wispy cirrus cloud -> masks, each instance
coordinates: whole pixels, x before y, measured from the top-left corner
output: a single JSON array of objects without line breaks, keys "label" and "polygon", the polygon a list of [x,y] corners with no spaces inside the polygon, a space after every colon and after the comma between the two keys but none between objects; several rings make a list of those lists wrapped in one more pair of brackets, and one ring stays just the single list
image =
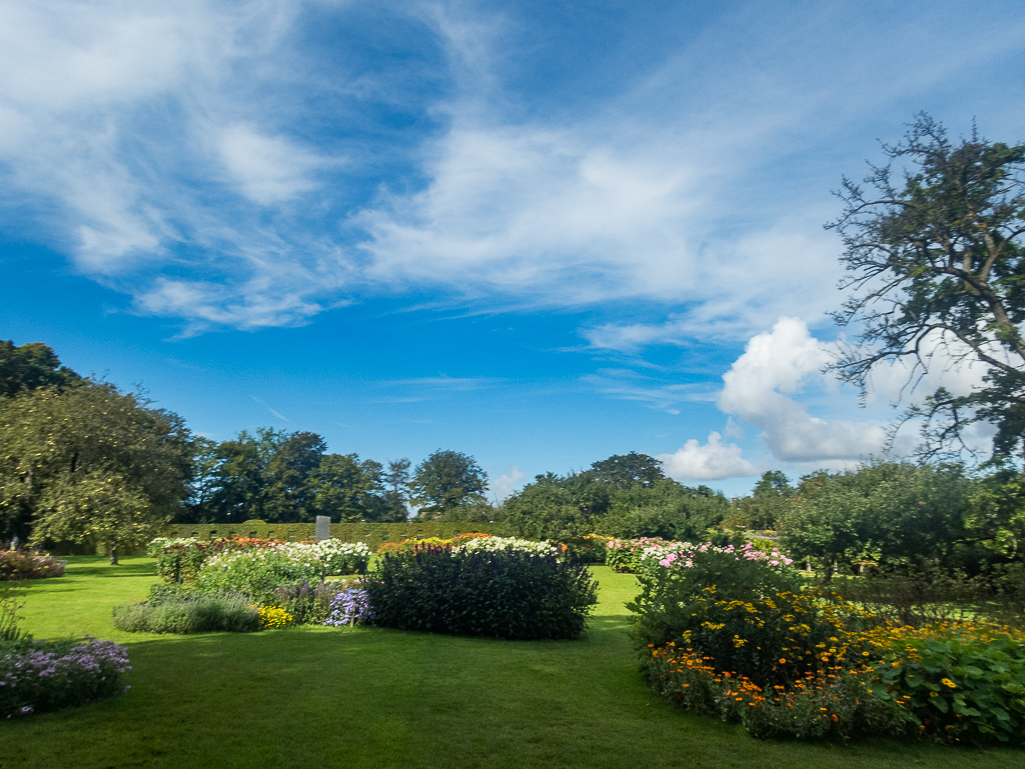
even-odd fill
[{"label": "wispy cirrus cloud", "polygon": [[[9,3],[0,11],[0,156],[8,203],[23,213],[8,230],[19,237],[45,229],[47,243],[69,254],[82,272],[131,296],[137,312],[182,319],[189,334],[212,328],[253,328],[304,323],[323,310],[370,295],[430,292],[439,301],[542,308],[637,300],[652,302],[654,321],[610,320],[585,332],[593,346],[624,349],[691,336],[744,339],[799,301],[812,322],[832,302],[836,244],[817,228],[831,214],[822,194],[842,171],[786,162],[811,148],[831,160],[866,120],[1021,51],[1022,22],[1000,2],[951,29],[940,6],[925,3],[894,20],[881,4],[843,13],[809,1],[782,10],[750,2],[707,16],[699,33],[643,63],[634,76],[572,114],[531,107],[527,94],[546,87],[544,80],[517,84],[512,72],[533,44],[531,25],[546,23],[514,5],[496,11],[474,3],[345,4],[191,1],[175,4],[47,0]],[[329,51],[307,33],[330,27],[340,42]],[[391,49],[368,38],[386,28]]]}]

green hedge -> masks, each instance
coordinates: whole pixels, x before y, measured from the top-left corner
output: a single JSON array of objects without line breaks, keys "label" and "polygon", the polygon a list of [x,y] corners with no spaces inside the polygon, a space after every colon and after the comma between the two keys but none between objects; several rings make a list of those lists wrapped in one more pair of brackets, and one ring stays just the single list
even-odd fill
[{"label": "green hedge", "polygon": [[[473,532],[489,533],[498,536],[505,534],[505,528],[503,524],[465,523],[450,523],[434,521],[401,523],[334,523],[330,525],[331,536],[344,542],[364,542],[374,551],[384,542],[398,542],[405,539],[434,537],[448,539],[458,534]],[[168,537],[196,537],[203,540],[221,537],[251,537],[292,541],[311,541],[315,539],[315,523],[267,523],[261,520],[251,520],[238,524],[169,524],[161,534]]]}]

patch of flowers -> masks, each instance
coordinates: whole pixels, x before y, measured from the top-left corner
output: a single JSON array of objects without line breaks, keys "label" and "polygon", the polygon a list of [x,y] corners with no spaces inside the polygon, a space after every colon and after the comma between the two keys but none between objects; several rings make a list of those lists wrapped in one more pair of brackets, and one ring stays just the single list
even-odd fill
[{"label": "patch of flowers", "polygon": [[606,546],[605,563],[618,572],[637,572],[640,567],[640,559],[646,549],[664,544],[666,540],[659,538],[650,538],[646,537],[634,539],[613,539],[607,542]]},{"label": "patch of flowers", "polygon": [[281,629],[290,626],[293,622],[293,616],[283,608],[276,606],[264,606],[259,609],[261,624],[264,628],[277,629]]},{"label": "patch of flowers", "polygon": [[131,669],[125,647],[111,642],[91,640],[84,644],[77,641],[50,642],[26,640],[0,645],[0,717],[11,718],[80,705],[119,694],[130,688],[123,684],[121,676]]},{"label": "patch of flowers", "polygon": [[372,621],[372,613],[369,600],[369,592],[363,587],[352,586],[337,594],[330,604],[328,617],[322,624],[336,627],[353,626],[358,622],[363,623]]},{"label": "patch of flowers", "polygon": [[629,607],[639,615],[635,636],[653,689],[682,706],[741,723],[753,736],[805,738],[887,734],[920,734],[955,743],[1025,742],[1025,632],[983,623],[952,623],[916,628],[886,623],[829,589],[803,587],[785,554],[773,549],[668,543],[646,549],[639,579],[643,592]]},{"label": "patch of flowers", "polygon": [[277,543],[264,547],[225,551],[205,559],[196,577],[196,588],[201,591],[240,591],[261,599],[273,592],[279,585],[301,581],[321,580],[329,575],[360,573],[365,572],[371,551],[364,543],[343,543],[336,540],[326,540],[315,544],[293,543]]},{"label": "patch of flowers", "polygon": [[64,576],[64,566],[59,560],[46,555],[24,550],[0,550],[0,580],[14,580],[35,579]]},{"label": "patch of flowers", "polygon": [[515,538],[491,537],[489,538],[476,538],[452,548],[452,553],[495,552],[517,552],[536,555],[561,555],[566,547],[542,541],[537,541]]}]

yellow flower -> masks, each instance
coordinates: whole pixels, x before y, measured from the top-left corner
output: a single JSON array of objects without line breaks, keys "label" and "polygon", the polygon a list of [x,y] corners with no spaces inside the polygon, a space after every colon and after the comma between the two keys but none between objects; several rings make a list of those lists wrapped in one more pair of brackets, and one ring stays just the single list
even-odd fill
[{"label": "yellow flower", "polygon": [[948,678],[943,678],[941,681],[942,684],[950,688],[956,688],[956,684],[952,680]]}]

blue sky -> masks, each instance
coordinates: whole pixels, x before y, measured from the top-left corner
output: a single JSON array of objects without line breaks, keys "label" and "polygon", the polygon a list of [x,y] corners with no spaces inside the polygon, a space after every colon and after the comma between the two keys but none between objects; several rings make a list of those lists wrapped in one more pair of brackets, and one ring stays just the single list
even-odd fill
[{"label": "blue sky", "polygon": [[[179,412],[196,432],[220,440],[259,426],[320,432],[334,451],[385,461],[405,456],[417,463],[438,447],[471,453],[489,472],[496,498],[544,471],[565,473],[631,449],[661,457],[672,476],[740,495],[768,468],[799,475],[819,467],[840,468],[879,450],[905,371],[881,371],[865,409],[854,392],[820,374],[840,333],[826,314],[839,306],[840,243],[821,226],[840,211],[830,191],[882,158],[877,140],[897,141],[917,111],[928,111],[956,136],[978,127],[991,140],[1021,141],[1025,85],[1025,17],[1018,2],[373,2],[77,2],[12,0],[0,6],[0,338],[49,343],[69,366],[128,387],[139,382],[160,406]],[[970,388],[982,371],[932,373],[924,384]]]}]

